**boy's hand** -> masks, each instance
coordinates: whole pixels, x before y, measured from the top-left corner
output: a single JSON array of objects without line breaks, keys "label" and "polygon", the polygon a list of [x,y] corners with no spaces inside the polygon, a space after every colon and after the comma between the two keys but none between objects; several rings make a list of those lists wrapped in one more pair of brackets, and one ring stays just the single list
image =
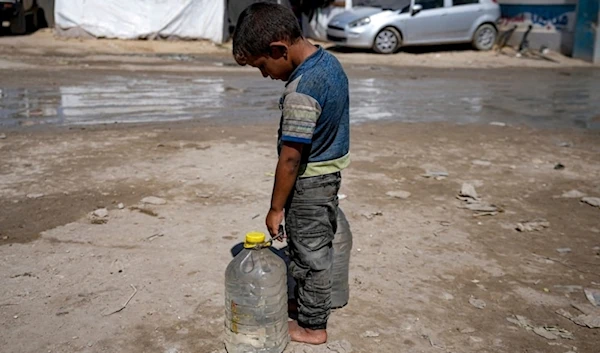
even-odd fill
[{"label": "boy's hand", "polygon": [[284,211],[282,210],[278,211],[273,209],[270,209],[267,215],[266,220],[266,225],[270,235],[274,239],[279,241],[283,240],[279,231],[280,226],[283,221],[284,217]]},{"label": "boy's hand", "polygon": [[284,142],[282,146],[275,174],[275,180],[271,202],[271,206],[266,218],[266,226],[272,238],[281,241],[283,237],[279,233],[279,228],[284,218],[284,207],[293,188],[297,178],[302,154],[303,144],[288,142]]}]

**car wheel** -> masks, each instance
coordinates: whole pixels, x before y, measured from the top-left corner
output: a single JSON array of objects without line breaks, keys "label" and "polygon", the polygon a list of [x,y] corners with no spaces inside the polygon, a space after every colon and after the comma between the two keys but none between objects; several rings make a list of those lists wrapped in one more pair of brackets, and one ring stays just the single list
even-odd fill
[{"label": "car wheel", "polygon": [[389,54],[393,53],[397,51],[401,44],[401,36],[399,32],[394,28],[390,27],[386,27],[379,32],[376,36],[374,41],[373,48],[377,53],[385,54]]},{"label": "car wheel", "polygon": [[491,50],[496,42],[497,36],[497,30],[493,25],[489,24],[483,24],[476,30],[473,39],[473,45],[477,50],[484,51]]},{"label": "car wheel", "polygon": [[25,34],[27,30],[27,21],[25,12],[23,8],[22,7],[18,9],[18,10],[14,17],[11,19],[10,24],[10,30],[12,34]]}]

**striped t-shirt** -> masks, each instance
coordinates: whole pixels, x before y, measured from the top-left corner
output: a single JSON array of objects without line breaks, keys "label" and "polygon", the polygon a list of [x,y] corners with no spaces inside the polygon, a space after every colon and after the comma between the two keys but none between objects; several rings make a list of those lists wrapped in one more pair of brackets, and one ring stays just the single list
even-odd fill
[{"label": "striped t-shirt", "polygon": [[280,107],[282,114],[279,131],[278,147],[280,152],[282,143],[287,141],[307,144],[303,150],[301,167],[299,177],[306,177],[322,175],[337,172],[347,167],[350,161],[349,156],[349,102],[348,79],[339,61],[320,46],[317,51],[305,60],[291,75],[280,101]]}]

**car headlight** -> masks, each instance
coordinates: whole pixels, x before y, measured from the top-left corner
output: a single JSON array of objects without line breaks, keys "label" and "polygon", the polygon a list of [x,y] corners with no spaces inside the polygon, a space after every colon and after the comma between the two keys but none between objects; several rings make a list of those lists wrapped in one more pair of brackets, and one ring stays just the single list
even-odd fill
[{"label": "car headlight", "polygon": [[366,25],[370,23],[371,21],[369,17],[365,17],[352,22],[349,25],[350,28],[354,28]]}]

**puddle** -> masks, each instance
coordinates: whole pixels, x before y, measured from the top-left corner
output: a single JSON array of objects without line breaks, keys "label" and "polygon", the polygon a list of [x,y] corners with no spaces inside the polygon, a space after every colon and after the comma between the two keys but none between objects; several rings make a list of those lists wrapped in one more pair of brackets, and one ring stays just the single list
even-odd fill
[{"label": "puddle", "polygon": [[[433,75],[420,77],[350,77],[351,107],[351,120],[355,123],[382,120],[409,122],[451,122],[463,124],[501,121],[510,124],[526,124],[536,127],[559,127],[600,128],[600,73],[594,70],[573,72],[567,75],[549,71],[528,71],[515,82],[515,75],[503,77],[495,71],[482,70],[478,74],[440,78]],[[223,122],[258,122],[275,119],[279,116],[278,97],[283,88],[282,83],[263,79],[258,75],[239,74],[190,78],[179,76],[151,75],[91,77],[85,84],[63,84],[30,88],[0,87],[0,126],[10,127],[40,125],[77,125],[171,121],[199,119],[215,119]]]}]

